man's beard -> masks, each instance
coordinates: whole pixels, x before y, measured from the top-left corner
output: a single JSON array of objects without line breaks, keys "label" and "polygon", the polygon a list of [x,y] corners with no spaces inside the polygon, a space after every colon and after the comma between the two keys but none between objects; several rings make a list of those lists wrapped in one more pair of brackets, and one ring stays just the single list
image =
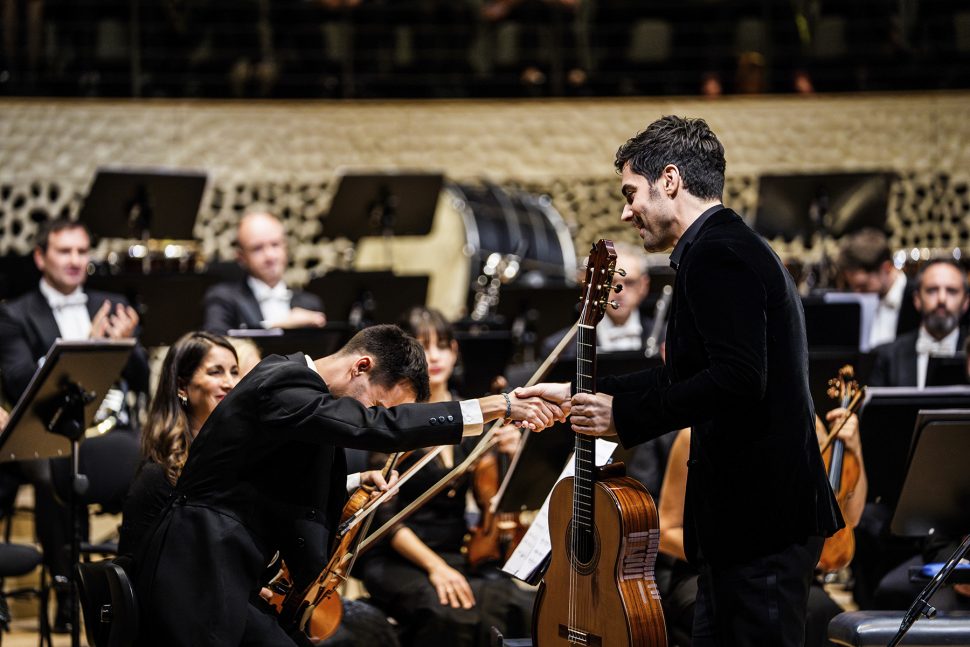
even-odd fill
[{"label": "man's beard", "polygon": [[941,313],[938,311],[933,311],[924,317],[923,326],[935,339],[942,339],[956,329],[960,318],[955,314],[949,312]]}]

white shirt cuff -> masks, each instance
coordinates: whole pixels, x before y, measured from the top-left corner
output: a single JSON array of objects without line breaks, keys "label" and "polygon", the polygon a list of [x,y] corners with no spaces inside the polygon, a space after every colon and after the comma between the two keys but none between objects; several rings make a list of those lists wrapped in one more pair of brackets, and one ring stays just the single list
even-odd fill
[{"label": "white shirt cuff", "polygon": [[347,474],[346,488],[348,493],[352,492],[360,487],[361,481],[361,474],[359,473]]},{"label": "white shirt cuff", "polygon": [[482,411],[478,400],[464,400],[459,402],[461,410],[463,423],[463,437],[474,436],[481,435],[484,429],[484,421]]}]

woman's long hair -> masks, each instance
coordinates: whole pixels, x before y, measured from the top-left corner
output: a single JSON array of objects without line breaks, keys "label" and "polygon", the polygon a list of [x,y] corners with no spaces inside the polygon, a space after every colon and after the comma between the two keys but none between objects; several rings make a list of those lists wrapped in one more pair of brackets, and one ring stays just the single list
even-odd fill
[{"label": "woman's long hair", "polygon": [[235,348],[224,337],[201,331],[185,334],[170,347],[164,359],[158,385],[150,405],[147,423],[144,430],[142,445],[144,458],[157,463],[165,468],[167,478],[174,484],[184,466],[192,439],[188,416],[188,404],[180,404],[177,391],[187,385],[209,351],[215,346],[224,347],[236,357]]}]

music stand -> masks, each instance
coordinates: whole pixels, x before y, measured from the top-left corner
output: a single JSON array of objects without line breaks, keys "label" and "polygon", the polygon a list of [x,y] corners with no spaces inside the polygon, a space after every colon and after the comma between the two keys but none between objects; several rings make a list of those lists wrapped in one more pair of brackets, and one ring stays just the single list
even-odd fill
[{"label": "music stand", "polygon": [[302,351],[313,360],[336,352],[349,338],[353,332],[344,322],[328,322],[324,328],[307,328],[286,330],[280,329],[235,329],[227,331],[227,337],[234,338],[249,339],[258,346],[263,357],[271,354],[286,355]]},{"label": "music stand", "polygon": [[339,170],[337,176],[337,186],[324,227],[329,238],[344,237],[355,243],[365,236],[424,236],[430,232],[433,219],[444,178],[442,173],[407,171],[359,171]]},{"label": "music stand", "polygon": [[920,389],[912,387],[867,387],[865,402],[860,413],[860,431],[868,482],[869,501],[880,502],[892,509],[896,506],[902,489],[907,457],[913,440],[915,422],[920,411],[970,408],[970,386],[951,386]]},{"label": "music stand", "polygon": [[967,376],[967,357],[965,353],[959,352],[952,357],[936,356],[929,356],[928,361],[926,379],[926,386],[964,385],[968,383]]},{"label": "music stand", "polygon": [[[939,532],[947,536],[958,537],[970,531],[970,473],[965,466],[965,458],[970,452],[970,410],[921,411],[918,417],[904,485],[891,524],[892,533],[904,535],[925,535]],[[920,616],[935,617],[936,609],[929,604],[929,600],[946,581],[962,558],[970,549],[970,536],[967,536],[941,569],[919,594],[904,616],[899,630],[888,647],[895,647]]]},{"label": "music stand", "polygon": [[199,171],[160,169],[99,168],[80,212],[79,221],[85,224],[93,235],[101,237],[145,240],[151,238],[182,240],[194,239],[193,230],[207,180],[207,174]]},{"label": "music stand", "polygon": [[767,175],[759,177],[757,209],[753,225],[755,230],[768,238],[782,236],[789,241],[801,236],[807,243],[816,232],[836,238],[866,227],[885,229],[890,189],[894,176],[891,172],[868,172],[827,174]]},{"label": "music stand", "polygon": [[12,412],[9,421],[0,436],[0,461],[31,460],[70,456],[72,480],[70,504],[73,531],[71,545],[71,599],[73,622],[71,634],[73,647],[80,644],[80,628],[74,566],[78,563],[81,539],[79,501],[88,486],[86,476],[79,473],[79,445],[86,428],[92,423],[99,404],[110,387],[118,380],[135,344],[134,339],[112,340],[55,341]]},{"label": "music stand", "polygon": [[377,323],[396,323],[408,308],[426,303],[429,277],[425,275],[397,275],[390,271],[352,272],[337,270],[311,280],[303,289],[319,296],[325,303],[329,319],[348,322],[354,329]]},{"label": "music stand", "polygon": [[810,350],[825,350],[845,352],[854,352],[860,350],[862,309],[859,303],[834,303],[818,297],[804,297],[802,301],[805,319],[807,341]]},{"label": "music stand", "polygon": [[219,278],[210,274],[189,273],[169,274],[150,274],[131,273],[119,275],[104,275],[96,274],[89,277],[86,285],[90,288],[123,294],[139,313],[139,340],[147,347],[171,345],[183,334],[189,331],[203,329],[203,309],[199,305],[209,287],[219,282]]},{"label": "music stand", "polygon": [[494,378],[503,374],[514,349],[512,334],[505,330],[462,331],[457,329],[453,334],[459,348],[460,363],[456,371],[455,380],[458,392],[469,397],[477,397],[490,391]]}]

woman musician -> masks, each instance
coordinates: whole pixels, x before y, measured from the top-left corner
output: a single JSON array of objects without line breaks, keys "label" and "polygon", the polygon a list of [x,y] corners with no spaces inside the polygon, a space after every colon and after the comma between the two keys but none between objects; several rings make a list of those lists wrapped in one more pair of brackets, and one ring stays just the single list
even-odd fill
[{"label": "woman musician", "polygon": [[[461,551],[463,540],[470,528],[465,515],[470,476],[466,473],[396,527],[390,536],[361,557],[357,573],[363,580],[374,602],[399,622],[401,643],[405,646],[447,643],[459,647],[488,645],[490,628],[495,625],[505,635],[523,636],[529,634],[533,594],[517,587],[513,581],[492,568],[472,574]],[[401,325],[424,345],[428,363],[432,403],[460,399],[449,391],[449,382],[458,359],[458,348],[451,326],[440,312],[419,307],[409,311]],[[402,487],[399,495],[378,511],[375,527],[380,526],[434,484],[465,458],[474,445],[476,438],[458,445],[445,447],[439,455]],[[499,450],[514,454],[520,437],[517,429],[509,424],[499,432]],[[402,472],[424,454],[417,450],[397,468]],[[382,461],[382,456],[374,455],[374,463]]]}]

